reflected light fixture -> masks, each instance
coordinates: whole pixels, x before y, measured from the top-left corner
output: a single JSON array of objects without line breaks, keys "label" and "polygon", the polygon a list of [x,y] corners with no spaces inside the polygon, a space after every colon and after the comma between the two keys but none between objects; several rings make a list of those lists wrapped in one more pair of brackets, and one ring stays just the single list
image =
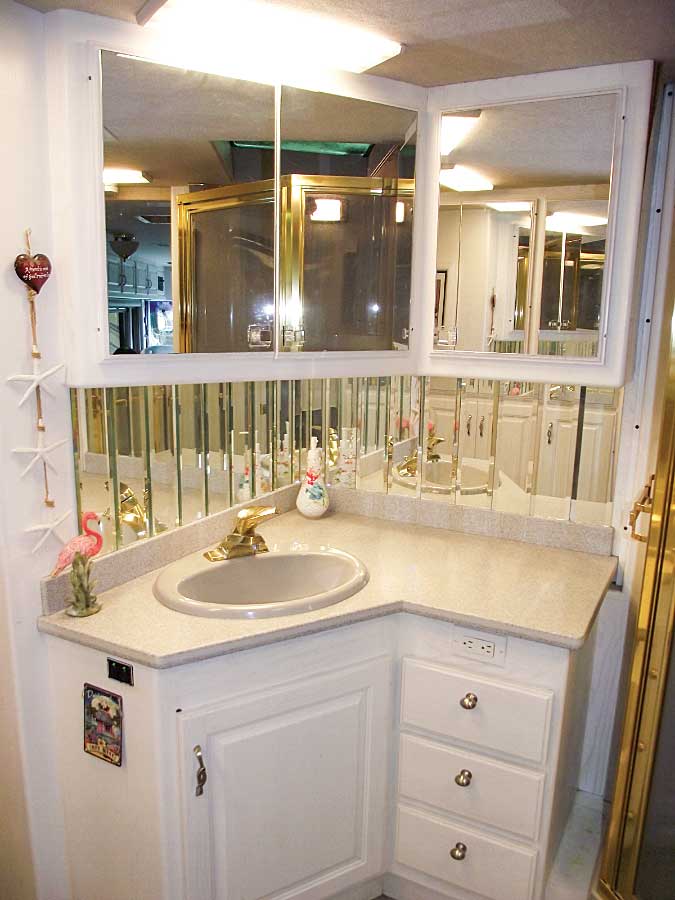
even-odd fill
[{"label": "reflected light fixture", "polygon": [[442,185],[453,190],[461,192],[470,191],[488,191],[493,189],[493,183],[477,171],[465,166],[456,165],[446,168],[441,168],[439,176],[439,180]]},{"label": "reflected light fixture", "polygon": [[142,171],[128,168],[105,167],[103,170],[103,182],[106,190],[115,190],[117,185],[124,184],[146,184],[151,182],[151,177]]},{"label": "reflected light fixture", "polygon": [[311,221],[318,222],[338,222],[342,221],[342,201],[337,198],[314,198],[314,209],[310,216]]},{"label": "reflected light fixture", "polygon": [[478,123],[481,113],[479,110],[457,114],[444,114],[441,119],[440,151],[441,155],[446,156],[463,141],[466,136],[473,130]]},{"label": "reflected light fixture", "polygon": [[397,201],[395,207],[395,220],[397,224],[402,224],[405,220],[405,205],[403,201]]},{"label": "reflected light fixture", "polygon": [[525,212],[531,210],[531,203],[522,201],[515,201],[511,202],[505,201],[503,202],[492,202],[485,204],[490,208],[500,212]]},{"label": "reflected light fixture", "polygon": [[546,229],[550,231],[563,232],[575,232],[582,228],[596,227],[606,225],[608,221],[607,217],[593,215],[580,213],[559,211],[552,214],[546,217]]},{"label": "reflected light fixture", "polygon": [[[228,72],[246,67],[252,78],[264,68],[267,80],[280,70],[306,73],[321,70],[344,70],[357,73],[365,71],[399,54],[402,49],[401,44],[375,33],[324,15],[306,12],[259,0],[168,0],[143,18],[143,23],[161,33],[163,43],[186,62],[185,55],[190,53],[190,46],[197,47],[193,68],[218,72],[226,66]],[[224,34],[228,37],[225,51],[222,43]],[[252,35],[252,41],[242,40],[244,35]]]}]

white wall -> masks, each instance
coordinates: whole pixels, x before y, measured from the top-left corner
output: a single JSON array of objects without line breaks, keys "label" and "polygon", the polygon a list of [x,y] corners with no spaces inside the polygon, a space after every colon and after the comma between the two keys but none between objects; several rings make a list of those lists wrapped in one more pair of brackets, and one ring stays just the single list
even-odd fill
[{"label": "white wall", "polygon": [[[31,371],[30,344],[25,291],[13,272],[13,260],[23,249],[23,228],[32,227],[34,252],[51,253],[44,61],[44,16],[12,2],[0,3],[0,105],[3,214],[0,218],[0,295],[3,313],[0,331],[0,564],[0,651],[3,661],[0,718],[0,816],[0,896],[5,900],[69,900],[70,894],[64,859],[62,814],[51,749],[51,705],[49,699],[44,641],[35,628],[40,610],[39,578],[49,572],[59,547],[51,538],[37,555],[30,555],[36,537],[24,534],[25,528],[43,521],[48,512],[41,503],[41,477],[37,467],[23,480],[19,480],[22,460],[11,452],[13,447],[34,443],[33,401],[18,409],[19,388],[6,382],[8,374]],[[60,314],[53,285],[58,281],[59,259],[52,257],[55,273],[38,298],[39,333],[45,368],[59,359],[61,354],[59,334]],[[69,436],[68,395],[64,385],[55,382],[54,399],[46,398],[45,409],[49,441]],[[72,505],[71,453],[67,445],[54,454],[54,461],[64,476],[51,481],[59,512]],[[35,889],[30,874],[31,848],[35,865]],[[74,519],[65,525],[65,534],[74,531]]]}]

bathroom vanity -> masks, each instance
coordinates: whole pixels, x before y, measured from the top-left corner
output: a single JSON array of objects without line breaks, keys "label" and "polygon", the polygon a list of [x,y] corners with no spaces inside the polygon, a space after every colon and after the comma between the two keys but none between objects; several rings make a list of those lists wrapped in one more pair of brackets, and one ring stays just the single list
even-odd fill
[{"label": "bathroom vanity", "polygon": [[[297,615],[256,619],[207,618],[182,614],[159,604],[151,592],[158,573],[153,571],[103,594],[104,611],[88,619],[72,620],[62,612],[41,618],[39,628],[47,633],[52,682],[58,689],[57,739],[75,898],[147,900],[370,897],[517,900],[540,900],[572,803],[578,777],[593,649],[593,619],[616,569],[613,558],[339,514],[311,523],[290,512],[264,526],[271,552],[285,541],[335,547],[360,556],[371,578],[361,591],[335,605]],[[82,752],[82,686],[86,682],[123,696],[124,758],[120,769]],[[133,664],[133,686],[108,679],[107,657]]]}]

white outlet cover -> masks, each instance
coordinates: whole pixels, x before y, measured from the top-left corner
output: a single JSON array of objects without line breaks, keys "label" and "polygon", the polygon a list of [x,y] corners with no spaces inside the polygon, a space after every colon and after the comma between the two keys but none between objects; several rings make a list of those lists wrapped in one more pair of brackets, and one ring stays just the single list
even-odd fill
[{"label": "white outlet cover", "polygon": [[501,667],[505,666],[508,637],[458,626],[453,626],[452,649],[454,654],[478,663]]}]

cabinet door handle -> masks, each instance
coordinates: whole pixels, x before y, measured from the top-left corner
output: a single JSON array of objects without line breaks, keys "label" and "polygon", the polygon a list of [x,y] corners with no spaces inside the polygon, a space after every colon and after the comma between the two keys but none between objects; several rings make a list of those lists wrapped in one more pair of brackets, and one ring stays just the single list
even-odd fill
[{"label": "cabinet door handle", "polygon": [[466,428],[466,432],[469,437],[471,434],[471,425],[472,417],[470,414],[467,419]]},{"label": "cabinet door handle", "polygon": [[553,422],[549,422],[548,425],[546,434],[547,436],[547,445],[551,445],[552,441],[553,429]]},{"label": "cabinet door handle", "polygon": [[197,773],[197,785],[195,791],[195,796],[202,796],[204,792],[204,787],[207,781],[207,772],[202,753],[201,745],[196,745],[193,750],[199,764],[199,767]]},{"label": "cabinet door handle", "polygon": [[467,710],[472,710],[477,706],[478,702],[478,698],[475,693],[469,692],[459,701],[460,705],[463,708]]},{"label": "cabinet door handle", "polygon": [[484,430],[485,416],[482,416],[479,423],[479,436],[482,438],[484,435]]},{"label": "cabinet door handle", "polygon": [[450,855],[453,860],[460,861],[464,860],[466,856],[467,852],[467,846],[463,843],[457,842],[455,846],[450,851]]},{"label": "cabinet door handle", "polygon": [[454,780],[457,785],[461,787],[467,787],[471,784],[472,778],[472,772],[466,769],[462,769],[455,777]]}]

